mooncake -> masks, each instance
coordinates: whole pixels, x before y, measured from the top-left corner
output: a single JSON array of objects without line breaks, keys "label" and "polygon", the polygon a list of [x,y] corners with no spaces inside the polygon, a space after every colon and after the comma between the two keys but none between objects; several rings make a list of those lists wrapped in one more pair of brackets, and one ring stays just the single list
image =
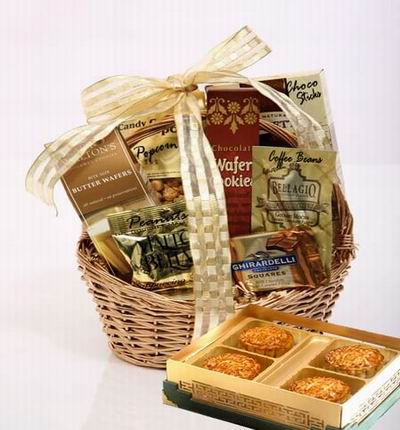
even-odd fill
[{"label": "mooncake", "polygon": [[239,339],[242,347],[249,351],[276,358],[281,356],[290,350],[294,344],[294,338],[290,332],[279,327],[273,326],[257,326],[245,330],[240,333]]},{"label": "mooncake", "polygon": [[350,397],[351,393],[350,386],[341,380],[331,377],[316,376],[314,377],[309,377],[301,379],[295,381],[289,386],[289,390],[301,394],[336,403],[343,403]]},{"label": "mooncake", "polygon": [[369,378],[373,377],[382,367],[384,363],[384,357],[377,349],[366,346],[365,345],[355,344],[334,349],[328,352],[325,357],[326,367],[331,370],[344,373],[358,377]]},{"label": "mooncake", "polygon": [[235,353],[225,353],[207,358],[203,364],[204,368],[229,375],[236,376],[241,378],[250,380],[255,378],[261,371],[261,365],[254,359],[243,354]]}]

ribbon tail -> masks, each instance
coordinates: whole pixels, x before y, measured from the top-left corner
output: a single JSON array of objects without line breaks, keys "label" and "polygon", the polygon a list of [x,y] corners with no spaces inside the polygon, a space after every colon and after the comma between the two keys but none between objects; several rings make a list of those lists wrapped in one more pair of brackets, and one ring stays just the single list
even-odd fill
[{"label": "ribbon tail", "polygon": [[249,26],[243,26],[240,30],[229,37],[210,50],[203,60],[185,72],[184,77],[194,76],[199,71],[203,71],[214,72],[223,70],[233,72],[238,72],[252,65],[271,52],[269,47]]},{"label": "ribbon tail", "polygon": [[224,192],[222,180],[211,148],[202,128],[200,111],[196,99],[191,95],[186,95],[175,108],[174,114],[179,142],[182,182],[186,200],[189,219],[188,228],[194,268],[195,326],[193,337],[195,338],[205,333],[226,319],[226,317],[234,312],[234,306],[230,262],[229,236]]},{"label": "ribbon tail", "polygon": [[56,209],[54,198],[54,188],[56,183],[63,175],[67,171],[72,167],[95,142],[107,136],[114,128],[116,124],[113,123],[109,124],[94,124],[78,127],[68,132],[46,147],[33,163],[27,174],[25,182],[26,190],[36,196],[46,204]]}]

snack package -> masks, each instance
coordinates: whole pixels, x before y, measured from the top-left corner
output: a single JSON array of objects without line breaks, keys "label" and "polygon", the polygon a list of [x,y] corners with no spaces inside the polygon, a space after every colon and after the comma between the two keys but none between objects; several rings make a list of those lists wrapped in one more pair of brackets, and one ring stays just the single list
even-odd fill
[{"label": "snack package", "polygon": [[[144,117],[143,116],[139,119],[132,119],[124,122],[119,125],[118,129],[125,141],[129,141],[133,136],[135,134],[143,130],[145,127],[157,124],[157,118],[153,117],[154,116]],[[192,93],[196,98],[198,103],[201,110],[204,110],[205,104],[205,98],[204,91],[198,90]],[[175,126],[168,131],[176,132]]]},{"label": "snack package", "polygon": [[[183,189],[180,171],[180,157],[177,134],[175,125],[167,126],[155,134],[151,133],[138,142],[131,144],[131,141],[136,133],[140,133],[144,128],[153,124],[157,123],[157,119],[153,117],[135,119],[121,123],[118,128],[147,177],[151,187],[155,192],[159,203],[163,204],[175,202],[184,199]],[[205,100],[204,91],[193,91],[201,110],[204,110]]]},{"label": "snack package", "polygon": [[157,200],[155,193],[151,192],[146,182],[146,178],[142,176],[136,163],[119,132],[115,130],[109,135],[91,147],[81,158],[61,179],[71,201],[84,224],[99,254],[103,256],[110,265],[123,275],[129,275],[131,269],[123,257],[111,236],[107,220],[107,215],[129,209],[153,206]]},{"label": "snack package", "polygon": [[118,130],[124,139],[126,141],[127,141],[136,133],[143,129],[143,128],[153,124],[157,122],[156,118],[143,118],[139,119],[134,119],[122,123],[118,126]]},{"label": "snack package", "polygon": [[[149,181],[150,185],[157,195],[158,201],[162,204],[182,200],[184,196],[180,172],[180,159],[178,141],[175,124],[173,126],[164,128],[156,134],[144,138],[131,146],[131,151],[145,173]],[[132,129],[128,128],[121,133],[129,142],[129,138],[132,134]],[[129,126],[129,123],[124,123],[121,128]],[[139,124],[146,124],[143,121]],[[137,126],[137,123],[132,123]]]},{"label": "snack package", "polygon": [[236,281],[244,283],[246,287],[255,292],[262,291],[267,291],[286,288],[315,287],[327,284],[327,278],[313,233],[309,226],[296,226],[295,228],[271,233],[261,233],[244,236],[239,236],[231,239],[233,262],[231,266],[233,275]]},{"label": "snack package", "polygon": [[298,225],[306,225],[311,228],[318,246],[324,268],[329,278],[332,252],[332,195],[333,183],[336,179],[336,153],[332,151],[324,151],[311,149],[295,148],[253,147],[252,232],[266,231],[270,232],[293,228]]},{"label": "snack package", "polygon": [[108,220],[113,237],[117,245],[131,266],[133,272],[132,277],[132,284],[153,291],[162,292],[169,290],[173,290],[191,288],[193,279],[192,268],[193,264],[188,236],[187,223],[187,215],[185,202],[181,201],[176,203],[136,210],[127,211],[109,216]]}]

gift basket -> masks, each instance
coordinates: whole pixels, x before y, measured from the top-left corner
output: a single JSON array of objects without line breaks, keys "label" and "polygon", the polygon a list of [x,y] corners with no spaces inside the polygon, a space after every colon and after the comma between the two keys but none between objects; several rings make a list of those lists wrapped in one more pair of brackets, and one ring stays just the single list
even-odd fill
[{"label": "gift basket", "polygon": [[[326,321],[342,288],[342,283],[354,254],[353,219],[345,198],[332,132],[302,109],[304,103],[323,97],[314,80],[286,80],[284,93],[277,78],[267,82],[242,76],[239,72],[269,53],[269,48],[246,26],[210,51],[204,60],[181,75],[174,75],[165,80],[128,76],[115,76],[96,83],[83,92],[83,102],[89,123],[65,134],[47,147],[34,163],[27,176],[27,189],[53,206],[53,187],[60,178],[83,222],[83,232],[78,244],[79,268],[95,302],[111,349],[119,357],[136,365],[164,368],[167,359],[197,337],[216,326],[248,303]],[[143,144],[159,137],[166,130],[173,130],[175,140],[161,143],[150,151]],[[166,180],[149,168],[161,166],[154,159],[162,153],[174,153],[163,164],[169,175]],[[273,103],[273,118],[259,115],[265,103]],[[292,92],[299,99],[300,107],[289,97]],[[207,94],[207,107],[203,101],[203,86]],[[291,125],[282,127],[282,117]]]}]

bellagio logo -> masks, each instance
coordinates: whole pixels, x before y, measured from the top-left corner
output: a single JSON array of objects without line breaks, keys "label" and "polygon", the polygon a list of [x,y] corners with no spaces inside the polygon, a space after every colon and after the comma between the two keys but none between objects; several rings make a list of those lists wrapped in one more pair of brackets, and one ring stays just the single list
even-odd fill
[{"label": "bellagio logo", "polygon": [[312,202],[316,203],[319,201],[320,189],[321,187],[319,182],[314,180],[309,180],[301,174],[300,164],[291,164],[287,172],[287,174],[281,177],[271,177],[268,181],[268,196],[271,201],[280,201],[284,200],[297,201],[299,202],[305,199]]},{"label": "bellagio logo", "polygon": [[319,224],[319,217],[321,212],[327,213],[327,208],[320,204],[321,190],[321,185],[319,181],[314,180],[310,180],[302,174],[300,164],[296,163],[291,163],[287,169],[282,169],[286,172],[281,176],[269,176],[267,183],[267,197],[257,197],[258,202],[257,206],[266,209],[269,221],[273,223],[280,224],[284,222],[288,215],[294,220],[300,224],[306,224],[312,227]]}]

